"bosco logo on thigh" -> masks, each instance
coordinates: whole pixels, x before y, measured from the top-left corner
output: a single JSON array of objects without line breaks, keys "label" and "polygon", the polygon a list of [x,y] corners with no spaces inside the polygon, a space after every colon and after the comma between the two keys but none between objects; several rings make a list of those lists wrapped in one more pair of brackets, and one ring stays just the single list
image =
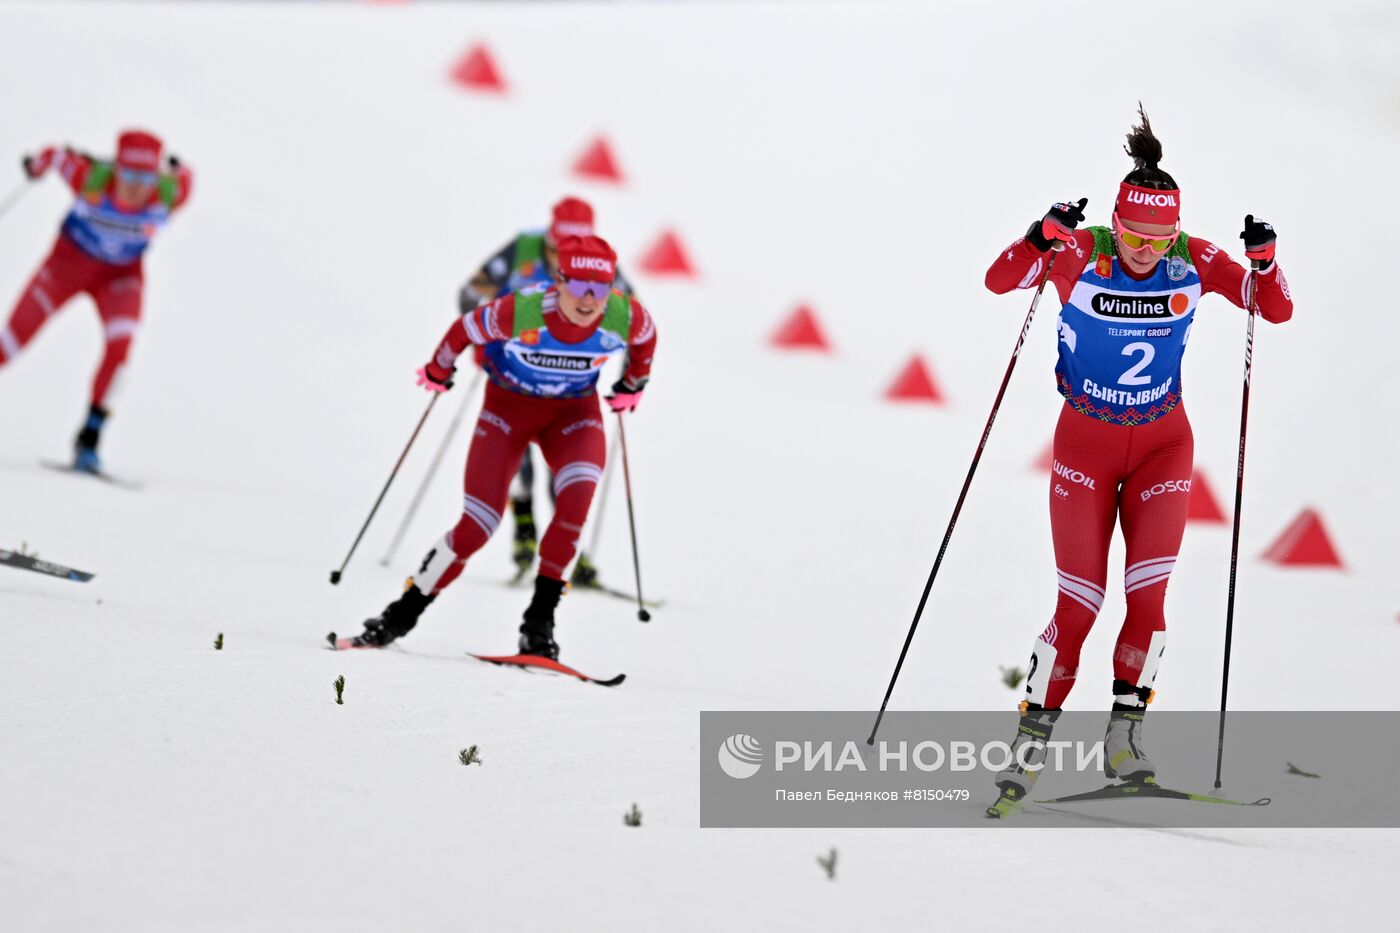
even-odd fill
[{"label": "bosco logo on thigh", "polygon": [[1191,479],[1169,480],[1155,484],[1140,493],[1141,501],[1145,502],[1155,496],[1173,493],[1189,493],[1191,489]]}]

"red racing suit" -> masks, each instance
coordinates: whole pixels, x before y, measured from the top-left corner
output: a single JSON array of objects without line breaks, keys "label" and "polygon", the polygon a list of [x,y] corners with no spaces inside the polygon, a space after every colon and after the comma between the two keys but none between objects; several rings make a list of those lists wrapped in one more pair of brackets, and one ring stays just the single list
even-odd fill
[{"label": "red racing suit", "polygon": [[[1147,276],[1132,275],[1115,256],[1112,234],[1100,227],[1075,232],[1075,243],[1056,255],[1050,279],[1061,297],[1059,387],[1066,400],[1055,431],[1049,497],[1058,586],[1054,615],[1035,643],[1027,678],[1027,702],[1048,709],[1060,709],[1077,677],[1080,648],[1104,603],[1109,546],[1116,523],[1121,522],[1127,550],[1124,577],[1127,611],[1113,655],[1114,701],[1140,708],[1149,698],[1165,645],[1164,596],[1184,531],[1192,477],[1193,437],[1181,399],[1179,366],[1198,298],[1213,291],[1243,309],[1251,279],[1255,284],[1255,307],[1266,320],[1279,324],[1292,316],[1292,301],[1282,272],[1275,263],[1264,273],[1250,273],[1212,244],[1184,235]],[[986,273],[986,286],[997,294],[1041,285],[1051,258],[1022,238],[1004,250]]]},{"label": "red racing suit", "polygon": [[104,327],[105,351],[92,383],[91,406],[104,409],[118,373],[126,361],[140,321],[144,280],[141,256],[155,232],[173,212],[187,201],[193,183],[190,168],[181,166],[172,174],[162,175],[149,205],[121,209],[112,202],[113,166],[67,150],[57,158],[57,169],[78,199],[48,257],[25,288],[0,335],[0,367],[14,359],[54,313],[80,292],[87,292],[95,302]]},{"label": "red racing suit", "polygon": [[463,515],[426,557],[413,581],[424,594],[437,594],[459,575],[468,557],[483,546],[499,525],[511,482],[531,441],[537,443],[554,476],[555,512],[539,546],[540,575],[561,581],[576,553],[578,540],[605,464],[606,444],[596,385],[603,364],[613,352],[626,352],[625,379],[638,386],[649,376],[657,337],[652,317],[639,302],[614,292],[606,313],[586,328],[568,322],[558,309],[556,288],[532,295],[508,295],[478,307],[454,322],[434,352],[434,365],[446,371],[469,346],[487,347],[487,389],[465,466]]}]

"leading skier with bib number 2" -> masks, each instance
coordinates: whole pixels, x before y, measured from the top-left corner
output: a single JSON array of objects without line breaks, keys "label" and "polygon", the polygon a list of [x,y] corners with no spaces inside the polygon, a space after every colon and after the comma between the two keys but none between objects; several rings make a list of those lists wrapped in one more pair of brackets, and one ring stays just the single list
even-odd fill
[{"label": "leading skier with bib number 2", "polygon": [[[1254,271],[1245,270],[1215,245],[1180,231],[1180,187],[1159,165],[1163,149],[1140,108],[1141,121],[1128,136],[1127,151],[1136,166],[1121,183],[1110,227],[1077,228],[1088,200],[1057,204],[997,258],[986,274],[986,286],[996,294],[1039,286],[1047,274],[1060,296],[1058,386],[1065,401],[1055,430],[1049,501],[1059,590],[1054,615],[1034,644],[1014,753],[1025,743],[1046,741],[1078,674],[1080,648],[1103,604],[1107,579],[1107,557],[1115,523],[1121,523],[1127,551],[1124,577],[1127,611],[1113,655],[1112,710],[1105,740],[1105,769],[1108,777],[1140,782],[1155,779],[1155,768],[1144,750],[1141,728],[1165,646],[1164,596],[1184,531],[1192,477],[1193,437],[1181,397],[1180,366],[1199,298],[1213,291],[1242,309],[1251,303],[1267,322],[1283,323],[1293,315],[1288,285],[1274,260],[1274,228],[1250,215],[1241,236]],[[1039,771],[1021,768],[1014,762],[996,777],[1001,796],[988,815],[1004,816],[1028,793]],[[1027,749],[1026,761],[1037,763],[1036,752]]]}]

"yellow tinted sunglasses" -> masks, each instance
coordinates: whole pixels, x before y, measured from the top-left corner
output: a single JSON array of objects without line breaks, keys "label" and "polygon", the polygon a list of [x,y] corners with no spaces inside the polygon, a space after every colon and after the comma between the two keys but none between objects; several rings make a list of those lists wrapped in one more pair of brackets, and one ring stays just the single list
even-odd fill
[{"label": "yellow tinted sunglasses", "polygon": [[1174,243],[1179,235],[1179,228],[1166,238],[1154,237],[1147,237],[1126,228],[1115,211],[1112,217],[1115,231],[1125,246],[1134,251],[1139,251],[1145,248],[1149,249],[1155,254],[1165,253]]}]

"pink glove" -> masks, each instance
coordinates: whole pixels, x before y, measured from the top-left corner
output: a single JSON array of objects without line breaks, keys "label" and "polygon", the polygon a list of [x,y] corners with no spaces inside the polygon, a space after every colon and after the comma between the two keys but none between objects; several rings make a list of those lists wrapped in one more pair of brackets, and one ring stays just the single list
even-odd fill
[{"label": "pink glove", "polygon": [[606,400],[611,410],[617,413],[629,413],[635,410],[643,397],[644,391],[640,391],[633,393],[624,393],[608,396]]},{"label": "pink glove", "polygon": [[433,364],[430,364],[417,370],[417,385],[431,392],[440,393],[447,391],[452,387],[451,373],[442,376],[442,371]]},{"label": "pink glove", "polygon": [[634,387],[624,378],[613,385],[611,393],[605,398],[612,411],[620,414],[633,412],[639,404],[642,398],[647,379],[643,379],[641,384]]}]

